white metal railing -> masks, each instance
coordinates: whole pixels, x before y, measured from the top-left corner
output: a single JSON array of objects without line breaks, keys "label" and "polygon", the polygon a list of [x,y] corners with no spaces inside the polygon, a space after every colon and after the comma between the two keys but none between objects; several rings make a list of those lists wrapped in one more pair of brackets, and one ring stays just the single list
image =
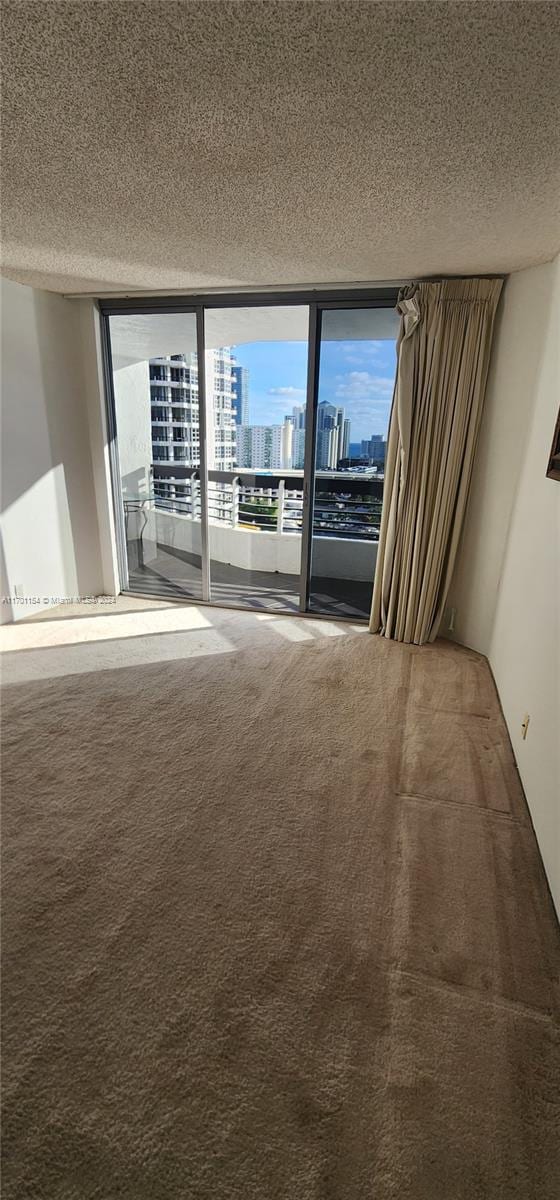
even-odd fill
[{"label": "white metal railing", "polygon": [[[303,521],[303,489],[294,486],[297,478],[275,474],[269,483],[266,473],[250,473],[250,481],[231,472],[213,471],[208,484],[208,515],[210,523],[248,530],[281,534],[301,533]],[[372,540],[378,539],[383,483],[381,479],[357,478],[350,479],[343,474],[317,473],[314,500],[313,530],[316,536]],[[173,477],[154,479],[154,494],[144,501],[163,511],[200,520],[201,512],[200,483],[196,470],[184,469],[184,476],[178,463]]]}]

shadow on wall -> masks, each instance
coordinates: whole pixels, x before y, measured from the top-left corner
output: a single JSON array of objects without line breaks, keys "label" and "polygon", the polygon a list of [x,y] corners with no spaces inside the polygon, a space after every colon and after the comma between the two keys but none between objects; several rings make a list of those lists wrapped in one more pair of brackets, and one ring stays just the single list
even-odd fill
[{"label": "shadow on wall", "polygon": [[2,280],[3,305],[2,320],[2,473],[3,595],[12,597],[10,616],[23,616],[14,606],[16,584],[24,596],[59,597],[86,595],[102,590],[101,561],[83,371],[79,309],[63,297]]}]

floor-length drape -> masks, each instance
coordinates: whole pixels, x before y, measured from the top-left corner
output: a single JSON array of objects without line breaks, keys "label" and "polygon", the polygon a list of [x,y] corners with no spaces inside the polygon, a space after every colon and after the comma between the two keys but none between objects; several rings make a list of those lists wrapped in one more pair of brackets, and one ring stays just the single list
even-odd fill
[{"label": "floor-length drape", "polygon": [[397,344],[397,373],[387,448],[383,509],[370,624],[371,631],[399,641],[421,644],[434,640],[438,632],[451,579],[467,499],[487,377],[495,313],[503,281],[495,279],[464,279],[415,284],[401,290],[398,303],[402,323]]}]

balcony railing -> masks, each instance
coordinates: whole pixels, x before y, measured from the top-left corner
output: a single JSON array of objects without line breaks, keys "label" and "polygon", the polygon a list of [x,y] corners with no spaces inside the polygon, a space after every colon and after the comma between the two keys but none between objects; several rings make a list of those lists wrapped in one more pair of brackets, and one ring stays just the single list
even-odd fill
[{"label": "balcony railing", "polygon": [[[208,497],[208,516],[210,523],[257,532],[283,534],[301,533],[303,521],[303,472],[213,471],[209,472]],[[373,541],[378,540],[383,488],[383,478],[349,473],[318,471],[315,478],[313,531],[315,536]],[[153,495],[126,501],[127,509],[150,508],[200,521],[201,517],[200,479],[198,469],[159,461],[154,464]]]}]

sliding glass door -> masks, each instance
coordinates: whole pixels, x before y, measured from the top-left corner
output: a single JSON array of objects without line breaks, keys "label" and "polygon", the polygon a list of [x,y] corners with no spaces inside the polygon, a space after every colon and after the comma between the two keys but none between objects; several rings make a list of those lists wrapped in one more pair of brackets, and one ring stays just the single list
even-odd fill
[{"label": "sliding glass door", "polygon": [[393,294],[356,299],[344,292],[338,300],[311,294],[286,298],[213,297],[174,307],[172,299],[154,303],[113,302],[104,306],[115,511],[123,589],[147,595],[280,612],[306,612],[364,619],[369,613],[378,542],[387,431],[394,380],[397,323]]},{"label": "sliding glass door", "polygon": [[324,308],[320,317],[314,448],[308,604],[310,611],[339,616],[367,617],[370,613],[380,525],[388,426],[395,377],[398,319],[392,308]]},{"label": "sliding glass door", "polygon": [[208,535],[211,597],[215,602],[282,611],[298,611],[300,599],[301,542],[309,309],[306,305],[212,308],[205,310],[205,376],[208,483]]},{"label": "sliding glass door", "polygon": [[125,555],[126,587],[140,593],[177,599],[204,599],[203,532],[204,489],[201,466],[201,410],[199,391],[196,314],[180,313],[114,315],[109,318],[118,478],[114,483],[120,498]]}]

